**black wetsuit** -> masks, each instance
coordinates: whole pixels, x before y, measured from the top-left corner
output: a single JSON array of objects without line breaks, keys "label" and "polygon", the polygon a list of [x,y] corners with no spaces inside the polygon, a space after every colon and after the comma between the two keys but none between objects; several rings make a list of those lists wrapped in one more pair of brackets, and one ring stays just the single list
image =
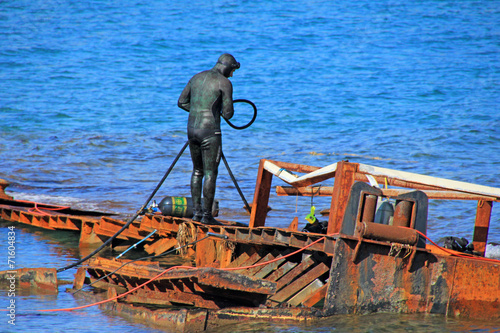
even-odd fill
[{"label": "black wetsuit", "polygon": [[[190,151],[193,164],[193,171],[191,179],[191,191],[194,207],[194,215],[193,220],[212,219],[212,207],[215,195],[216,181],[222,151],[221,144],[220,115],[229,120],[233,115],[232,85],[228,77],[232,76],[232,68],[229,73],[226,65],[219,62],[210,70],[204,71],[193,76],[180,95],[178,102],[179,107],[189,112],[188,126],[187,127]],[[201,198],[202,188],[204,201],[202,217]],[[203,176],[205,180],[202,186]]]}]

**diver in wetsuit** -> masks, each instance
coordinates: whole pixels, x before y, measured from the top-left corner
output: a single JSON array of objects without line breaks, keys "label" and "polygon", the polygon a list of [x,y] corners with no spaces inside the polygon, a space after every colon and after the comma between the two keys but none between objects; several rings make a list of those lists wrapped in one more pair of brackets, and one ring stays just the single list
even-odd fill
[{"label": "diver in wetsuit", "polygon": [[[233,115],[232,84],[228,78],[232,76],[233,72],[241,66],[231,54],[222,54],[212,69],[201,72],[192,77],[180,95],[178,102],[179,107],[189,112],[189,116],[187,129],[191,156],[193,164],[193,170],[191,180],[191,193],[193,201],[193,220],[208,224],[221,224],[212,217],[212,207],[215,195],[216,181],[222,150],[220,119],[221,114],[226,119],[230,119]],[[201,200],[202,188],[204,201],[202,209]]]}]

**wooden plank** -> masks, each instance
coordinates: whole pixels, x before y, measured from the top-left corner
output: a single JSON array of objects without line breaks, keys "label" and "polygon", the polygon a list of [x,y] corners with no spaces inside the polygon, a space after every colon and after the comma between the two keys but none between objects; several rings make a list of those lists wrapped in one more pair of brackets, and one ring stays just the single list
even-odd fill
[{"label": "wooden plank", "polygon": [[301,304],[305,306],[306,307],[312,307],[319,303],[321,301],[325,299],[327,290],[328,290],[328,284],[329,283],[325,284],[315,292],[307,299]]},{"label": "wooden plank", "polygon": [[475,194],[490,196],[500,198],[500,188],[497,188],[458,181],[424,175],[408,172],[389,169],[372,166],[364,164],[359,164],[358,172],[378,176],[389,177],[420,184],[435,186],[445,189],[458,191]]},{"label": "wooden plank", "polygon": [[334,177],[337,167],[337,163],[332,164],[318,169],[307,174],[299,177],[286,169],[282,168],[275,164],[270,161],[265,161],[264,167],[267,171],[281,179],[287,183],[299,187],[306,186],[323,181],[330,178]]},{"label": "wooden plank", "polygon": [[240,267],[242,263],[249,259],[250,257],[250,256],[247,252],[243,252],[242,254],[233,261],[231,262],[226,266],[227,268]]},{"label": "wooden plank", "polygon": [[277,269],[266,278],[266,280],[272,281],[276,281],[286,274],[291,270],[299,264],[287,261],[286,263]]},{"label": "wooden plank", "polygon": [[[302,289],[315,279],[319,277],[325,273],[329,271],[329,267],[321,262],[302,276],[281,289],[274,295],[270,297],[271,300],[282,303]],[[278,283],[278,287],[280,284],[281,279]]]},{"label": "wooden plank", "polygon": [[322,168],[320,167],[307,165],[295,163],[285,162],[281,161],[269,160],[268,161],[282,168],[289,170],[293,172],[306,173],[310,173],[318,170]]},{"label": "wooden plank", "polygon": [[[256,278],[260,278],[263,279],[280,266],[286,259],[287,258],[283,258],[267,265],[263,266],[263,269],[262,269],[254,275]],[[291,250],[287,250],[281,255],[280,256],[288,254]]]},{"label": "wooden plank", "polygon": [[278,281],[277,290],[281,289],[290,283],[299,275],[308,269],[314,264],[314,260],[309,256],[303,260],[295,267],[284,276],[279,279]]},{"label": "wooden plank", "polygon": [[[246,267],[255,265],[255,264],[273,259],[273,257],[270,253],[266,254],[263,258],[260,252],[258,253],[256,252],[246,261],[242,263],[241,267]],[[255,270],[252,266],[252,268],[245,268],[234,270],[232,271],[239,273],[243,273],[247,275],[253,275],[249,272],[255,271],[253,272],[256,272],[261,269],[260,265],[258,268],[257,266]]]},{"label": "wooden plank", "polygon": [[322,287],[324,286],[324,284],[321,280],[317,279],[316,279],[308,285],[298,293],[290,299],[287,303],[293,306],[297,306],[301,304],[306,300],[310,298],[314,293]]},{"label": "wooden plank", "polygon": [[[241,271],[237,270],[234,272],[239,272],[249,276],[253,276],[265,267],[266,267],[266,265],[262,265],[260,266],[252,267]],[[269,253],[263,257],[255,263],[253,265],[270,261],[274,259],[275,259],[276,255],[277,254]]]},{"label": "wooden plank", "polygon": [[231,268],[240,267],[245,267],[250,266],[257,262],[257,261],[261,259],[261,255],[257,252],[255,252],[250,256],[246,260],[241,262],[240,265],[236,265],[231,267]]}]

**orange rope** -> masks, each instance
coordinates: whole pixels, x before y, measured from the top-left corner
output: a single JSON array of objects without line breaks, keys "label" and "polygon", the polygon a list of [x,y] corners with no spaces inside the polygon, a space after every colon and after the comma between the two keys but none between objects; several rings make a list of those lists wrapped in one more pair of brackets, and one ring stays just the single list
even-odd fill
[{"label": "orange rope", "polygon": [[68,209],[71,207],[69,206],[60,206],[54,205],[53,208],[46,207],[40,208],[38,206],[39,203],[33,201],[19,200],[15,200],[18,202],[33,204],[34,206],[33,208],[29,208],[28,211],[28,212],[33,213],[37,213],[45,216],[50,215],[52,215],[45,212],[41,211],[41,209],[45,210],[54,211]]},{"label": "orange rope", "polygon": [[46,312],[69,311],[77,310],[97,305],[106,303],[117,299],[127,295],[128,294],[140,288],[157,279],[163,275],[164,274],[174,269],[183,268],[189,269],[193,269],[196,267],[184,266],[175,266],[168,269],[167,269],[156,276],[147,281],[140,285],[124,293],[108,299],[90,304],[85,305],[71,308],[59,309],[55,309],[35,310],[33,311]]},{"label": "orange rope", "polygon": [[[70,311],[77,310],[89,307],[106,303],[117,299],[127,295],[140,288],[157,279],[166,273],[174,269],[184,268],[187,269],[196,269],[196,267],[186,266],[174,266],[162,272],[156,276],[147,281],[140,285],[124,293],[108,299],[90,304],[82,306],[70,308],[62,309],[34,310],[36,311],[45,312]],[[338,235],[338,233],[324,236],[309,244],[295,251],[284,256],[273,259],[265,262],[242,267],[226,268],[221,268],[221,270],[229,271],[232,270],[238,270],[251,268],[266,265],[291,256],[301,252],[315,244],[323,240],[328,236]],[[416,229],[417,232],[436,246],[451,255],[454,255],[459,257],[470,258],[492,262],[500,263],[500,260],[493,259],[489,258],[477,257],[470,256],[457,254],[439,246],[424,234]]]},{"label": "orange rope", "polygon": [[500,263],[500,260],[496,259],[481,257],[470,255],[465,254],[461,254],[454,252],[448,250],[448,249],[441,247],[429,238],[424,234],[418,230],[407,227],[402,227],[414,230],[419,234],[428,240],[434,245],[445,252],[453,256],[455,256],[465,258],[480,260],[484,261]]},{"label": "orange rope", "polygon": [[[123,297],[157,279],[169,271],[175,269],[183,268],[188,269],[196,269],[196,267],[184,266],[174,266],[162,272],[156,276],[147,281],[140,285],[124,293],[108,299],[90,304],[82,306],[70,308],[62,309],[56,309],[36,310],[34,311],[45,312],[70,311],[77,310],[89,307],[106,303],[117,299]],[[303,251],[308,248],[322,240],[323,240],[327,237],[324,236],[298,250],[281,257],[278,257],[269,261],[261,263],[243,267],[227,268],[223,268],[220,270],[233,270],[246,269],[260,266],[269,264],[276,261],[283,259]],[[332,236],[331,234],[327,236]]]}]

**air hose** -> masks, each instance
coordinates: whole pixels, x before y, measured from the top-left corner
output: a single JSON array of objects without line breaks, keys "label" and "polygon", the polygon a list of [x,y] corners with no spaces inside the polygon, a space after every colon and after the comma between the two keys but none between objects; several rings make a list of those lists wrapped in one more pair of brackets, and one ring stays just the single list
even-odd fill
[{"label": "air hose", "polygon": [[[143,205],[125,225],[111,237],[98,248],[84,258],[81,259],[74,263],[62,268],[57,269],[57,272],[61,272],[79,265],[92,257],[99,252],[105,247],[113,242],[113,240],[132,224],[135,220],[145,209],[168,176],[182,154],[189,144],[189,139],[184,145],[165,174],[149,197]],[[237,103],[243,102],[251,105],[254,111],[253,117],[250,122],[243,126],[236,126],[226,119],[226,122],[233,128],[239,130],[245,129],[252,125],[257,116],[257,109],[254,103],[245,99],[237,99],[232,102]],[[237,188],[245,204],[246,209],[249,211],[250,207],[243,196],[234,176],[231,177]],[[224,157],[224,161],[231,175],[232,173]]]},{"label": "air hose", "polygon": [[[235,129],[240,130],[245,129],[252,125],[255,120],[257,116],[257,108],[254,103],[248,100],[244,99],[237,99],[232,102],[235,103],[246,103],[251,105],[254,111],[253,116],[249,123],[243,126],[237,126],[232,123],[227,119],[224,118],[228,124],[230,126]],[[243,202],[244,202],[245,208],[251,214],[251,208],[244,196],[233,174],[225,157],[222,152],[222,159],[228,171],[229,175],[233,182]]]},{"label": "air hose", "polygon": [[132,222],[142,213],[149,203],[161,186],[170,173],[176,163],[188,145],[189,141],[187,141],[179,152],[167,171],[154,190],[143,205],[125,225],[110,238],[99,247],[90,254],[76,262],[65,267],[58,269],[57,268],[57,272],[61,272],[78,265],[92,257],[99,252],[106,246],[108,245],[119,235],[126,229],[127,229]]},{"label": "air hose", "polygon": [[248,100],[244,99],[237,99],[232,102],[234,103],[246,103],[251,105],[254,111],[254,113],[252,119],[251,118],[250,122],[243,126],[237,126],[232,123],[227,119],[225,119],[229,126],[230,126],[235,129],[240,130],[246,129],[247,128],[252,125],[255,120],[257,116],[257,109],[254,103]]}]

